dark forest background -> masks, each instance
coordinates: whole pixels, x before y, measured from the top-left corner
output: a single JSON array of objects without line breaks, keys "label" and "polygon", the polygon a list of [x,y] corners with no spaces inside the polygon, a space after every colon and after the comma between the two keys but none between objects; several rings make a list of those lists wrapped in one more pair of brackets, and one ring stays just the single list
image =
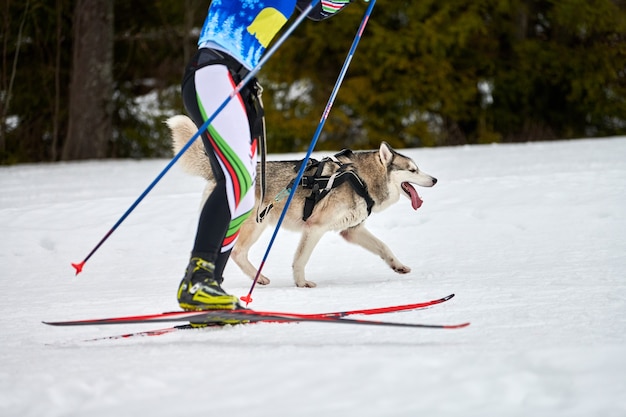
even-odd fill
[{"label": "dark forest background", "polygon": [[[378,0],[316,149],[374,148],[384,139],[396,147],[413,147],[546,140],[626,134],[626,0]],[[163,121],[171,115],[183,112],[178,86],[186,61],[196,49],[196,37],[210,2],[197,0],[4,0],[0,7],[2,59],[0,69],[0,164],[97,158],[138,158],[170,156],[169,140]],[[268,148],[270,152],[302,151],[308,146],[367,5],[359,0],[335,17],[325,22],[305,21],[260,72],[268,121]]]}]

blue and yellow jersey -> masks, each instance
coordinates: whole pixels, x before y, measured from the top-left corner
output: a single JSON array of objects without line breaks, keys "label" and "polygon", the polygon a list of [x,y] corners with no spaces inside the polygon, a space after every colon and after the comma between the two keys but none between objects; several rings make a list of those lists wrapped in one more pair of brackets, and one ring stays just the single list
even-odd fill
[{"label": "blue and yellow jersey", "polygon": [[[212,0],[198,42],[199,47],[216,45],[237,59],[250,69],[256,66],[269,44],[285,23],[289,20],[296,8],[303,9],[311,2],[303,0]],[[331,16],[350,3],[350,0],[322,0],[311,12],[308,17],[314,20],[321,20]]]}]

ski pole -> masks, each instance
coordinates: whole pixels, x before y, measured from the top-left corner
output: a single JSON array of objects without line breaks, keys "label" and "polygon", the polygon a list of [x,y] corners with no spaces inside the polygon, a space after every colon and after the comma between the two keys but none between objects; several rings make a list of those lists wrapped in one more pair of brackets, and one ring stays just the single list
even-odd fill
[{"label": "ski pole", "polygon": [[262,67],[298,26],[307,16],[313,8],[320,0],[312,0],[308,7],[305,8],[294,22],[275,43],[263,56],[259,62],[235,88],[223,102],[206,121],[157,176],[104,236],[85,258],[82,262],[70,264],[76,269],[76,276],[81,272],[85,264],[92,256],[139,204],[178,160],[191,146],[200,135],[204,132],[217,116],[243,88],[259,71]]},{"label": "ski pole", "polygon": [[249,291],[247,295],[239,297],[248,305],[252,300],[251,295],[260,276],[262,270],[287,211],[306,168],[309,159],[315,147],[327,118],[354,54],[370,16],[376,0],[371,0],[366,11],[339,75],[327,104],[323,112],[319,123],[304,159],[301,165],[286,202],[273,233],[265,253]]}]

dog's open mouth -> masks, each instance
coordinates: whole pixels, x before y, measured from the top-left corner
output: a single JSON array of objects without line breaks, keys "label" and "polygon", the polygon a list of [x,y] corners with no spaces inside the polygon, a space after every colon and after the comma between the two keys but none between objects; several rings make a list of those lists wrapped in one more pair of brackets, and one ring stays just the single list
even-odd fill
[{"label": "dog's open mouth", "polygon": [[402,182],[401,185],[404,192],[408,195],[411,200],[411,203],[414,210],[416,210],[421,207],[421,206],[423,202],[419,195],[413,186],[408,182]]}]

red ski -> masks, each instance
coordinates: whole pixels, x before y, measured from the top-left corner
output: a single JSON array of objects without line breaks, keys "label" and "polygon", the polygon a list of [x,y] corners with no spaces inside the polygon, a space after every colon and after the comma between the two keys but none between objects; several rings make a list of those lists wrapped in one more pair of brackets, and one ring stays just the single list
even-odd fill
[{"label": "red ski", "polygon": [[[116,317],[112,318],[66,321],[44,322],[49,325],[60,326],[101,325],[164,322],[190,321],[210,324],[224,320],[244,320],[251,323],[264,322],[319,322],[343,324],[421,328],[429,328],[452,329],[466,327],[470,323],[465,323],[449,325],[409,323],[404,323],[343,318],[352,315],[370,315],[422,309],[448,301],[455,295],[451,294],[445,297],[424,302],[375,308],[311,314],[260,311],[247,309],[202,311],[175,311],[148,315]],[[149,336],[160,335],[184,329],[193,328],[189,325],[180,325],[162,329],[146,331],[96,339],[94,340],[126,338],[137,336]]]}]

